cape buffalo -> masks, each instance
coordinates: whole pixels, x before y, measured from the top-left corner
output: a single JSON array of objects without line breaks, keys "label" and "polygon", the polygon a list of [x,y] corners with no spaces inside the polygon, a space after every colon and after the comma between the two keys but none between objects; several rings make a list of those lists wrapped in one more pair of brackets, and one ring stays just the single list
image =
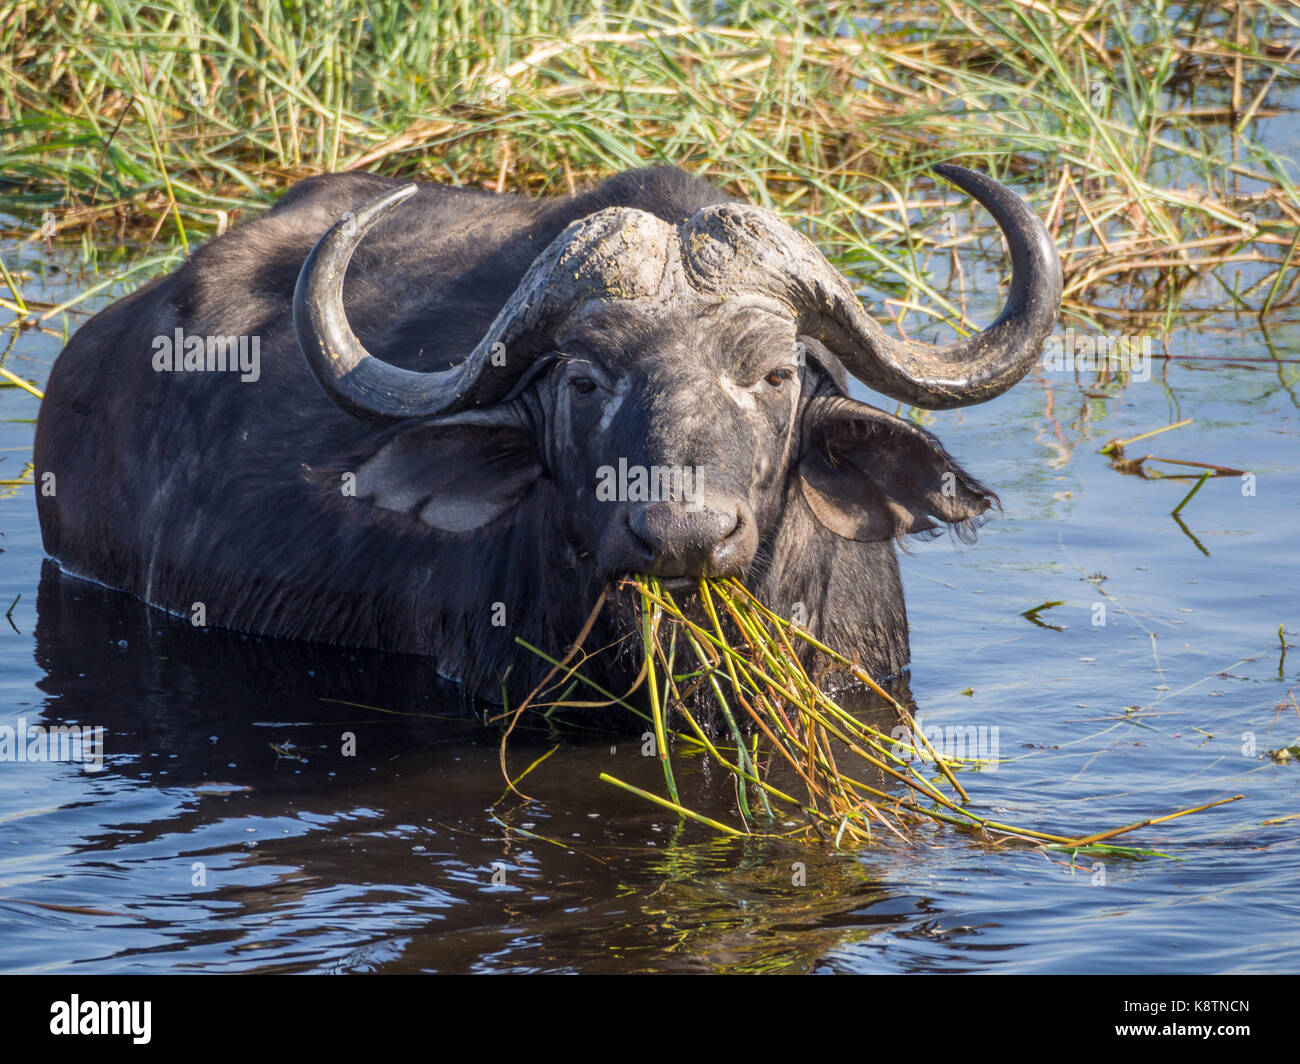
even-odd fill
[{"label": "cape buffalo", "polygon": [[[930,432],[848,397],[846,371],[892,399],[935,410],[982,402],[1003,393],[1028,371],[1057,317],[1061,293],[1060,261],[1046,229],[1022,199],[983,175],[950,164],[935,168],[996,218],[1010,249],[1012,280],[1003,312],[985,331],[939,347],[892,339],[866,312],[850,286],[807,238],[766,210],[730,200],[707,182],[670,167],[625,172],[575,196],[538,200],[350,173],[302,180],[267,213],[202,247],[179,269],[101,311],[74,335],[52,369],[34,447],[44,547],[65,568],[200,623],[267,635],[430,656],[470,694],[500,700],[504,676],[524,691],[543,665],[516,638],[555,653],[572,642],[605,585],[622,573],[652,573],[685,590],[701,575],[741,575],[761,599],[804,620],[809,629],[883,678],[909,662],[906,613],[893,540],[950,526],[964,536],[997,498],[956,464]],[[597,657],[591,674],[615,685],[635,675],[634,653]],[[627,618],[613,609],[588,645],[617,642]]]}]

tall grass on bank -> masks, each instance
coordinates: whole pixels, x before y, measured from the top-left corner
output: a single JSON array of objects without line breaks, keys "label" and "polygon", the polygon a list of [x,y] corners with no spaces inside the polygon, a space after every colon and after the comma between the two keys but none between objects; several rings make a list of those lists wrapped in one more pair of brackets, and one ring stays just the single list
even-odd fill
[{"label": "tall grass on bank", "polygon": [[929,281],[988,221],[925,176],[933,162],[959,160],[1015,184],[1051,223],[1065,259],[1067,304],[1095,316],[1119,309],[1166,317],[1189,297],[1262,311],[1296,300],[1300,206],[1293,166],[1261,143],[1260,126],[1300,77],[1300,17],[1288,3],[1202,1],[1137,7],[1119,0],[763,3],[613,2],[420,0],[367,4],[335,0],[104,0],[16,0],[0,16],[0,206],[18,235],[58,239],[77,231],[181,246],[267,204],[292,180],[331,169],[362,169],[528,193],[566,191],[622,168],[658,162],[678,163],[802,224],[839,266],[886,292],[900,325],[918,330],[939,319],[968,328],[963,306]]}]

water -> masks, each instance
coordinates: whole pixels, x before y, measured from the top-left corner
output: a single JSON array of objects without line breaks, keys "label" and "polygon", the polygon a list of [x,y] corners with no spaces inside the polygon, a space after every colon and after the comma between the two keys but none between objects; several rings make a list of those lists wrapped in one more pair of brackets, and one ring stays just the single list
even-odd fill
[{"label": "water", "polygon": [[[0,609],[22,594],[0,636],[0,724],[55,722],[105,726],[106,770],[91,774],[72,764],[0,764],[0,971],[293,971],[1265,972],[1295,969],[1300,959],[1300,766],[1268,756],[1300,737],[1300,647],[1282,654],[1277,627],[1300,644],[1296,543],[1300,512],[1300,314],[1262,334],[1251,319],[1203,318],[1180,331],[1147,382],[1038,371],[997,402],[928,420],[955,457],[1000,493],[1005,510],[970,548],[943,540],[914,546],[903,562],[912,627],[911,691],[929,728],[996,726],[1001,764],[963,778],[977,805],[1007,821],[1065,833],[1098,831],[1242,793],[1242,801],[1140,830],[1123,841],[1168,855],[1080,857],[984,842],[942,827],[848,853],[791,842],[722,840],[598,781],[602,770],[657,791],[658,769],[630,736],[567,739],[521,784],[532,800],[502,802],[495,733],[465,716],[458,693],[434,681],[426,663],[200,631],[110,591],[65,577],[43,560],[30,485],[0,499]],[[1192,481],[1149,480],[1115,471],[1098,447],[1189,416],[1194,423],[1129,449],[1253,471],[1253,496],[1236,475],[1207,482],[1176,522],[1169,515]],[[13,388],[0,391],[0,472],[15,479],[30,455],[36,400]],[[677,771],[685,801],[707,813],[729,815],[730,781],[704,758],[686,757]],[[7,367],[42,383],[61,340],[27,332],[11,348]],[[557,744],[533,735],[512,748],[514,772]],[[56,278],[27,294],[58,303],[82,283]],[[1227,354],[1279,363],[1186,361]],[[341,756],[345,732],[356,735],[357,757]]]}]

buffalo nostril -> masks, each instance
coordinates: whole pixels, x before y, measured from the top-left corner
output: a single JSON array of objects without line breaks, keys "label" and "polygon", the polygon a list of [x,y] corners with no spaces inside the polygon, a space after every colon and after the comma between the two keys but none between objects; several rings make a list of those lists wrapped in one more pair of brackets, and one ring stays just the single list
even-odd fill
[{"label": "buffalo nostril", "polygon": [[710,568],[713,573],[720,575],[729,575],[747,567],[750,551],[750,540],[749,529],[742,513],[737,512],[731,527],[727,533],[715,542],[710,553]]},{"label": "buffalo nostril", "polygon": [[624,513],[621,518],[626,527],[628,535],[628,541],[634,551],[642,555],[645,561],[653,561],[659,551],[659,545],[653,535],[645,526],[644,522],[635,520],[633,515]]},{"label": "buffalo nostril", "polygon": [[739,511],[733,511],[728,515],[729,519],[729,526],[725,532],[719,538],[717,545],[718,547],[733,539],[742,533],[743,529],[744,521],[743,517]]}]

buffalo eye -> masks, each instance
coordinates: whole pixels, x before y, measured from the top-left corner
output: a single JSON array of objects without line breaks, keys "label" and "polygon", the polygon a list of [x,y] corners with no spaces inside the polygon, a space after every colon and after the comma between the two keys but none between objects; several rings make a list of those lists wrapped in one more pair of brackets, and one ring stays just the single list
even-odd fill
[{"label": "buffalo eye", "polygon": [[793,378],[793,370],[783,368],[770,372],[764,379],[772,388],[779,388]]},{"label": "buffalo eye", "polygon": [[570,384],[574,391],[583,396],[589,395],[598,387],[594,380],[588,377],[576,377],[571,380]]}]

